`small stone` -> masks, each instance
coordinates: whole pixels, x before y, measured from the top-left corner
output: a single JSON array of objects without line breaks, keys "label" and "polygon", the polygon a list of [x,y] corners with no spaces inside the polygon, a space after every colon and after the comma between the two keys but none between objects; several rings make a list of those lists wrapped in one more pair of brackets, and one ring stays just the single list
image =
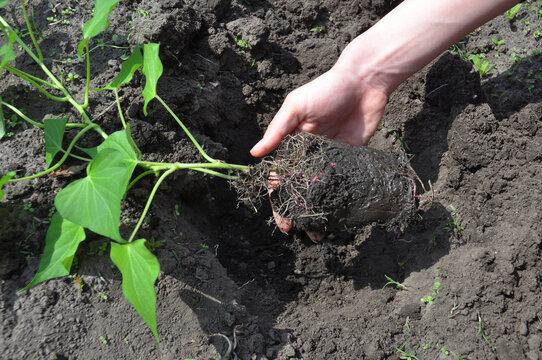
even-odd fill
[{"label": "small stone", "polygon": [[276,265],[274,261],[270,261],[267,265],[268,269],[271,270],[275,268],[276,266]]},{"label": "small stone", "polygon": [[519,324],[518,329],[519,334],[523,336],[527,336],[528,334],[528,328],[525,322],[523,322]]},{"label": "small stone", "polygon": [[288,359],[291,357],[295,356],[296,353],[295,350],[291,344],[286,344],[279,352],[277,358],[280,359]]},{"label": "small stone", "polygon": [[531,335],[528,340],[528,343],[529,349],[535,352],[539,350],[540,350],[542,343],[542,336],[535,334],[536,335]]}]

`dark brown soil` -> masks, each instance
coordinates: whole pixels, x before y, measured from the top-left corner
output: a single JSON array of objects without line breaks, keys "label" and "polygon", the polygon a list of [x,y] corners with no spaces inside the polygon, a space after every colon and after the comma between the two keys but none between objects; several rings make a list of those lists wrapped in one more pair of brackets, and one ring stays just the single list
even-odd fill
[{"label": "dark brown soil", "polygon": [[[458,53],[447,52],[404,83],[391,97],[381,128],[369,145],[376,149],[405,146],[412,157],[411,165],[424,182],[432,181],[435,197],[432,207],[400,234],[368,225],[355,235],[339,232],[314,245],[302,232],[285,236],[266,223],[271,211],[263,205],[258,213],[237,204],[234,191],[222,180],[185,172],[169,178],[161,188],[140,235],[166,241],[156,252],[162,268],[157,282],[159,350],[150,331],[121,294],[120,275],[106,255],[100,256],[101,237],[88,237],[77,255],[78,265],[73,272],[86,284],[81,291],[74,277],[50,281],[17,296],[16,291],[29,282],[37,268],[54,194],[80,174],[49,176],[5,186],[6,195],[0,204],[0,355],[4,359],[221,359],[228,347],[224,335],[238,343],[230,358],[253,359],[392,359],[402,357],[397,348],[421,359],[538,359],[542,356],[541,263],[542,235],[542,59],[542,44],[534,31],[542,29],[539,5],[529,8],[527,2],[511,23],[504,14],[470,34],[459,47],[467,53],[482,53],[498,67],[482,78]],[[236,163],[254,163],[247,152],[258,139],[288,92],[328,70],[349,41],[373,24],[397,3],[390,1],[353,2],[330,0],[284,1],[188,0],[181,1],[124,1],[114,12],[103,43],[121,46],[146,41],[160,42],[164,73],[157,88],[160,95],[186,123],[212,156]],[[150,161],[191,161],[196,154],[174,121],[152,101],[147,118],[142,114],[141,75],[119,93],[138,146]],[[84,65],[74,60],[83,22],[90,18],[91,7],[74,0],[49,4],[32,0],[38,26],[46,37],[40,39],[47,65],[54,70],[84,75]],[[41,130],[23,124],[7,129],[14,134],[0,141],[0,175],[12,170],[22,177],[45,169],[44,141]],[[66,105],[52,103],[20,81],[3,74],[0,89],[4,101],[11,101],[37,121],[61,113],[76,118]],[[123,49],[107,47],[92,50],[92,88],[103,87],[118,72]],[[111,93],[92,93],[90,112],[108,133],[121,128]],[[123,206],[123,232],[133,228],[153,182],[147,178],[132,190]],[[21,14],[15,5],[1,10],[1,15],[24,27]],[[39,70],[23,57],[16,58],[16,66],[37,74]],[[385,275],[405,285],[403,291],[386,285]],[[53,7],[58,18],[69,20],[71,24],[49,23]],[[70,86],[80,98],[82,81],[76,80]],[[233,38],[242,38],[250,48],[240,49]],[[75,9],[73,16],[61,14],[68,5]],[[492,38],[506,41],[496,49]],[[325,31],[310,30],[325,25]]]},{"label": "dark brown soil", "polygon": [[415,216],[417,210],[416,191],[416,175],[408,163],[406,153],[397,151],[384,151],[366,147],[353,146],[311,134],[300,133],[285,138],[277,150],[275,156],[263,160],[240,178],[232,183],[240,193],[239,197],[250,206],[261,202],[260,197],[267,195],[269,186],[273,189],[269,197],[275,212],[280,216],[293,222],[293,228],[306,231],[331,232],[347,231],[354,234],[365,225],[381,225],[392,231],[402,230]]}]

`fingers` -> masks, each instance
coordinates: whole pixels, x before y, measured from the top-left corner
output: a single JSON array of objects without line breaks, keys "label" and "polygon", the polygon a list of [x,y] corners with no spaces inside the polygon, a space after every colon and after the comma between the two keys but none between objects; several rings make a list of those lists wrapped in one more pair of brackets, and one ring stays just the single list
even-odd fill
[{"label": "fingers", "polygon": [[296,105],[287,97],[284,103],[269,125],[263,137],[250,151],[251,155],[255,157],[260,157],[266,155],[277,147],[285,136],[293,132],[297,127],[299,123],[298,113]]}]

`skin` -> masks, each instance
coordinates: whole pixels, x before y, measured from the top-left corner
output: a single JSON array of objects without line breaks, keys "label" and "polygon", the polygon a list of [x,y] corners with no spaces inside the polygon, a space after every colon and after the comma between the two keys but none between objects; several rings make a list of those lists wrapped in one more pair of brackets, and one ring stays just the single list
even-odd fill
[{"label": "skin", "polygon": [[[388,98],[393,91],[405,80],[423,67],[471,31],[515,5],[517,0],[405,0],[371,28],[356,38],[346,47],[333,67],[325,73],[288,94],[283,104],[269,125],[263,137],[251,150],[251,154],[256,157],[264,156],[276,148],[285,136],[296,131],[310,132],[357,146],[366,145],[374,134],[382,118]],[[291,227],[291,222],[274,215],[280,231],[287,232]],[[317,240],[324,236],[317,234]]]}]

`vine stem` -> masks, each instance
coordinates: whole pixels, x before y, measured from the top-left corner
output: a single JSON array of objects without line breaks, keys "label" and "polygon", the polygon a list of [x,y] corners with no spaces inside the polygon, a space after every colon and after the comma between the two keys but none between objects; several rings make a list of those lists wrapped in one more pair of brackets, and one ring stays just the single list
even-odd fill
[{"label": "vine stem", "polygon": [[[28,30],[33,43],[37,53],[40,61],[43,62],[43,56],[35,38],[34,34],[32,30],[32,27],[28,18],[28,17],[24,0],[20,0],[20,1],[24,16],[27,27]],[[33,11],[32,9],[32,13],[33,15]]]},{"label": "vine stem", "polygon": [[170,168],[170,169],[164,172],[160,177],[154,186],[150,194],[144,209],[137,224],[136,225],[128,241],[128,242],[132,242],[144,219],[149,209],[153,199],[158,189],[158,188],[165,178],[178,169],[174,168]]},{"label": "vine stem", "polygon": [[[68,91],[63,85],[45,65],[41,59],[35,54],[17,34],[15,34],[15,40],[21,47],[36,63],[49,78],[52,82],[64,95],[68,100],[68,101],[80,114],[84,120],[88,124],[92,124],[92,122],[86,113],[82,105],[75,101],[71,95]],[[1,15],[0,17],[0,23],[5,29],[11,33],[15,32],[11,27]],[[105,139],[109,136],[100,128],[96,126],[95,130]]]},{"label": "vine stem", "polygon": [[114,91],[117,107],[119,114],[120,119],[124,128],[126,129],[126,124],[122,110],[118,94],[118,90],[116,89],[114,89]]},{"label": "vine stem", "polygon": [[208,155],[206,153],[190,132],[182,122],[176,115],[161,98],[157,95],[156,94],[156,98],[164,107],[176,121],[187,135],[198,150],[199,152],[208,162],[212,163],[216,163],[219,161],[212,158]]},{"label": "vine stem", "polygon": [[56,169],[66,160],[69,155],[75,144],[83,134],[92,129],[99,126],[93,123],[89,124],[84,128],[73,138],[68,147],[65,151],[63,157],[53,166],[39,173],[25,177],[13,179],[11,179],[7,182],[15,182],[32,179],[38,177],[45,175],[50,172]]}]

